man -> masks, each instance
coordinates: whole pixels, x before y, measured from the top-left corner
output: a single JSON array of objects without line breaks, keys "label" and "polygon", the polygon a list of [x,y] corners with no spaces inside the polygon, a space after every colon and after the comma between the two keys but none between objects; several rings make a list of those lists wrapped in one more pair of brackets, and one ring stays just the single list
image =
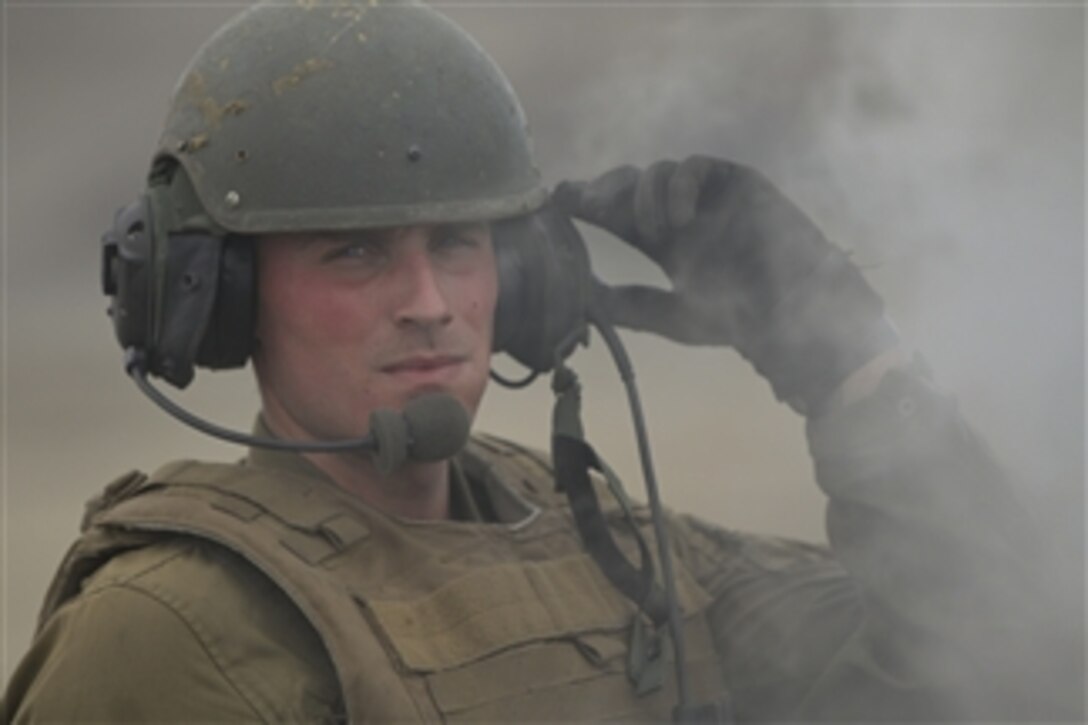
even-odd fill
[{"label": "man", "polygon": [[[454,460],[411,460],[384,474],[369,453],[251,451],[243,465],[181,463],[117,480],[90,510],[86,531],[57,576],[35,644],[9,684],[4,712],[12,721],[542,720],[667,719],[679,695],[666,666],[676,648],[646,601],[630,601],[588,553],[545,458],[499,439],[479,436]],[[283,441],[316,442],[361,437],[376,409],[401,410],[429,392],[450,394],[471,416],[484,392],[492,348],[510,349],[510,330],[496,331],[504,270],[496,256],[545,201],[516,99],[497,70],[463,32],[421,5],[261,4],[225,28],[200,51],[180,82],[137,221],[119,229],[151,250],[148,323],[133,334],[124,264],[141,264],[119,241],[108,261],[122,343],[148,355],[136,363],[180,386],[190,381],[193,366],[230,367],[252,358],[263,404],[257,433]],[[589,183],[564,183],[552,197],[558,209],[611,231],[658,262],[674,284],[672,292],[595,286],[592,298],[602,316],[690,344],[734,345],[768,379],[778,396],[806,416],[818,482],[830,497],[828,524],[833,551],[729,532],[687,517],[670,517],[691,694],[701,717],[732,712],[740,719],[929,720],[965,717],[1034,717],[1055,691],[1021,679],[1048,662],[1010,655],[1036,652],[1041,584],[1029,564],[1041,548],[990,455],[904,351],[876,295],[848,260],[758,174],[722,160],[695,158],[609,172]],[[644,509],[605,504],[610,535],[629,556],[651,535]],[[519,329],[535,326],[551,307],[516,321]],[[240,293],[247,272],[256,275],[255,295]],[[253,298],[255,321],[239,311]],[[213,272],[200,265],[214,249]]]}]

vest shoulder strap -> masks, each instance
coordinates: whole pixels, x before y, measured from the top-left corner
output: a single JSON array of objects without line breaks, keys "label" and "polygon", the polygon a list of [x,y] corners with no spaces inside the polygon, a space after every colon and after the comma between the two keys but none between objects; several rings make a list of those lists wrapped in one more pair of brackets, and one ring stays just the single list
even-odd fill
[{"label": "vest shoulder strap", "polygon": [[79,592],[82,582],[111,558],[124,551],[146,545],[147,537],[139,533],[118,531],[104,531],[93,526],[95,519],[102,513],[137,490],[147,482],[147,475],[134,470],[120,476],[105,487],[102,492],[87,502],[81,526],[82,535],[69,548],[50,584],[39,612],[37,627],[39,631],[56,610]]},{"label": "vest shoulder strap", "polygon": [[323,564],[331,557],[365,541],[369,532],[364,516],[340,500],[341,493],[331,485],[282,472],[244,466],[180,461],[166,466],[126,489],[126,495],[102,503],[88,521],[88,528],[65,562],[67,583],[59,585],[55,605],[78,590],[78,580],[124,548],[124,541],[147,542],[161,536],[182,535],[197,537],[234,551],[267,577],[296,605],[318,634],[337,673],[350,721],[361,721],[364,701],[371,717],[376,713],[384,720],[422,719],[423,714],[390,668],[359,666],[361,653],[382,653],[382,646],[370,628],[359,626],[358,605],[346,585]]}]

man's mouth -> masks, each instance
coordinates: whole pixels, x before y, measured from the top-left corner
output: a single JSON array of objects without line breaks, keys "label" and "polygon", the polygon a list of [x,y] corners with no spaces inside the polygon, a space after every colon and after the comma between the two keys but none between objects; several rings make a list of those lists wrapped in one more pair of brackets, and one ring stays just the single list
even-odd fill
[{"label": "man's mouth", "polygon": [[438,375],[451,372],[465,362],[466,357],[455,355],[420,355],[401,359],[382,367],[381,372],[388,374],[410,376],[425,376],[429,374]]}]

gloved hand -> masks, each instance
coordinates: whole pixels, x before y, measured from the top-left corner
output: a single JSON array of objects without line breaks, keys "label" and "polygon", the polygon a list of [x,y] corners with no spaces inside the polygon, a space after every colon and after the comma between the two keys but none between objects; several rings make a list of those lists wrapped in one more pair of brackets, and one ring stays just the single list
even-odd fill
[{"label": "gloved hand", "polygon": [[663,160],[644,170],[629,166],[617,168],[590,182],[564,182],[555,190],[553,201],[570,216],[604,228],[643,252],[663,269],[673,284],[672,291],[642,286],[596,287],[594,299],[616,325],[653,332],[682,343],[732,345],[769,380],[777,396],[802,413],[815,414],[834,390],[852,372],[899,341],[884,315],[882,301],[843,252],[828,242],[808,218],[757,171],[723,160],[696,155],[680,163]]}]

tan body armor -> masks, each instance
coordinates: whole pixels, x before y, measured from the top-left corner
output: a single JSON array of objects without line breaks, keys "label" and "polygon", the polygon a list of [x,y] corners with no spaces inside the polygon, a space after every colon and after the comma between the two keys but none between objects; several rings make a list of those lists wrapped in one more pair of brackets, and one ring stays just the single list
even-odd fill
[{"label": "tan body armor", "polygon": [[[483,482],[506,523],[416,522],[390,517],[369,508],[328,482],[271,469],[190,462],[171,463],[148,478],[135,475],[112,487],[89,517],[87,532],[69,554],[47,598],[43,619],[78,591],[80,582],[114,554],[169,534],[205,538],[238,553],[273,581],[296,605],[319,635],[337,672],[347,715],[351,721],[460,720],[470,721],[668,719],[677,696],[671,662],[666,651],[662,686],[640,694],[630,678],[629,643],[637,609],[608,583],[581,545],[562,497],[554,491],[550,470],[523,449],[493,439],[475,440],[460,459],[467,477]],[[715,699],[724,687],[705,614],[710,598],[681,563],[678,574],[694,694],[702,701]],[[616,509],[607,512],[618,543],[633,558],[636,542]],[[653,542],[646,517],[635,510],[645,537]]]}]

